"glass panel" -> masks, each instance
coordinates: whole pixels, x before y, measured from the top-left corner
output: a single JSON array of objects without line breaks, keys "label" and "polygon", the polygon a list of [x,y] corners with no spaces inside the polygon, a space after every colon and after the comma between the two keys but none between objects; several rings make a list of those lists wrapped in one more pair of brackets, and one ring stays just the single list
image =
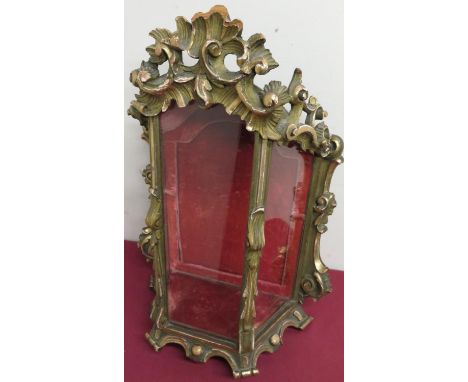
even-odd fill
[{"label": "glass panel", "polygon": [[240,293],[246,237],[246,231],[251,180],[253,152],[253,134],[246,131],[244,123],[236,116],[229,116],[220,105],[204,111],[195,103],[182,109],[172,108],[161,116],[164,174],[164,193],[166,233],[166,248],[169,261],[169,314],[170,320],[234,339],[238,336]]},{"label": "glass panel", "polygon": [[265,209],[265,244],[260,265],[259,280],[259,291],[285,297],[291,296],[293,287],[305,214],[307,198],[311,180],[313,155],[301,153],[296,147],[290,147],[274,145],[272,151],[267,199]]}]

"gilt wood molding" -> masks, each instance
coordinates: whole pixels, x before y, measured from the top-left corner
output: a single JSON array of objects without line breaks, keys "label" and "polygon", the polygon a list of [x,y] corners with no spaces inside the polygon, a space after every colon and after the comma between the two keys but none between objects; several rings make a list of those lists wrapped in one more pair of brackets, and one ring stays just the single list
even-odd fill
[{"label": "gilt wood molding", "polygon": [[[303,150],[312,152],[328,158],[339,158],[343,150],[343,142],[338,136],[330,134],[324,119],[327,114],[314,96],[310,96],[306,88],[302,83],[302,71],[296,68],[288,87],[279,81],[271,81],[262,89],[254,84],[255,77],[267,73],[278,66],[270,51],[265,47],[265,37],[258,32],[245,40],[241,37],[243,25],[239,19],[230,20],[227,10],[224,6],[215,6],[207,12],[195,14],[190,22],[183,17],[176,17],[177,30],[173,33],[166,29],[155,29],[149,33],[155,39],[155,43],[146,48],[150,58],[130,74],[130,80],[140,91],[129,110],[129,114],[138,119],[145,126],[148,117],[156,116],[167,110],[174,101],[178,107],[187,106],[192,100],[201,100],[206,107],[216,104],[222,104],[228,114],[235,114],[245,121],[247,130],[257,132],[264,138],[282,143],[297,142]],[[225,57],[230,54],[236,55],[239,68],[237,72],[229,71],[224,62]],[[198,61],[194,66],[188,66],[183,63],[183,51]],[[167,73],[160,73],[158,67],[167,61],[169,65]],[[304,123],[299,121],[304,112],[306,116]],[[289,113],[284,106],[289,103],[291,107]],[[143,138],[147,139],[146,131]]]}]

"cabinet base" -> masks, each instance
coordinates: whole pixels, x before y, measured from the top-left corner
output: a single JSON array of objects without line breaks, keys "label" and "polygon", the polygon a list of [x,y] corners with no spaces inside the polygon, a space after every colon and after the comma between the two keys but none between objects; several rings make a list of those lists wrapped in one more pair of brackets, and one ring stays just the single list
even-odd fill
[{"label": "cabinet base", "polygon": [[254,350],[248,353],[240,353],[236,342],[172,322],[168,322],[163,326],[159,328],[155,325],[150,332],[145,335],[148,341],[156,351],[160,350],[163,346],[169,343],[175,343],[181,345],[184,349],[187,357],[196,362],[205,362],[212,357],[220,357],[226,360],[231,367],[233,376],[237,378],[257,375],[259,372],[256,366],[259,355],[264,352],[274,353],[282,343],[283,333],[288,326],[303,330],[311,321],[312,317],[308,316],[296,301],[288,301],[276,313],[257,330]]}]

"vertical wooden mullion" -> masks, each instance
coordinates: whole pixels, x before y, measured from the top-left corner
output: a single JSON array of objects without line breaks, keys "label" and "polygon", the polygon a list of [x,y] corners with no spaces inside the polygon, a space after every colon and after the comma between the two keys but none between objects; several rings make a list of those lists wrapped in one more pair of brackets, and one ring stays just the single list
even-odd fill
[{"label": "vertical wooden mullion", "polygon": [[255,133],[255,138],[253,160],[253,169],[252,174],[247,233],[247,244],[244,261],[239,327],[239,352],[241,355],[241,362],[247,365],[250,361],[250,357],[243,358],[242,356],[252,352],[255,347],[255,337],[254,324],[256,312],[255,311],[255,299],[258,292],[257,287],[259,264],[262,250],[265,244],[264,229],[264,209],[266,197],[271,154],[272,141],[263,138],[257,133]]},{"label": "vertical wooden mullion", "polygon": [[148,134],[150,150],[151,183],[150,192],[151,207],[147,215],[153,214],[152,223],[152,234],[150,247],[152,251],[153,258],[154,286],[156,297],[154,302],[151,316],[158,327],[164,324],[168,319],[167,274],[165,253],[164,214],[163,191],[162,161],[161,148],[161,136],[159,116],[148,117]]}]

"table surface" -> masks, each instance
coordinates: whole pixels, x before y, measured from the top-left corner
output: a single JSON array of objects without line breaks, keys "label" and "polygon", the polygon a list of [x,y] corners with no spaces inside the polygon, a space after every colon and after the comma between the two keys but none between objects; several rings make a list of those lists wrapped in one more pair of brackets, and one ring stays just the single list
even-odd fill
[{"label": "table surface", "polygon": [[[154,294],[148,287],[151,270],[150,264],[146,263],[135,242],[124,241],[125,276],[125,304],[124,308],[125,320],[125,356],[125,382],[208,381],[233,381],[231,369],[224,359],[212,358],[204,364],[194,362],[186,358],[182,347],[175,344],[166,345],[157,353],[145,340],[144,333],[150,330],[151,324],[149,317],[150,304]],[[305,311],[315,319],[302,331],[289,327],[284,333],[282,346],[274,354],[266,353],[261,354],[257,363],[259,375],[249,378],[253,381],[303,381],[340,382],[344,380],[343,361],[343,333],[344,329],[343,316],[343,272],[331,270],[330,275],[334,291],[315,303],[308,297],[303,306]]]}]

